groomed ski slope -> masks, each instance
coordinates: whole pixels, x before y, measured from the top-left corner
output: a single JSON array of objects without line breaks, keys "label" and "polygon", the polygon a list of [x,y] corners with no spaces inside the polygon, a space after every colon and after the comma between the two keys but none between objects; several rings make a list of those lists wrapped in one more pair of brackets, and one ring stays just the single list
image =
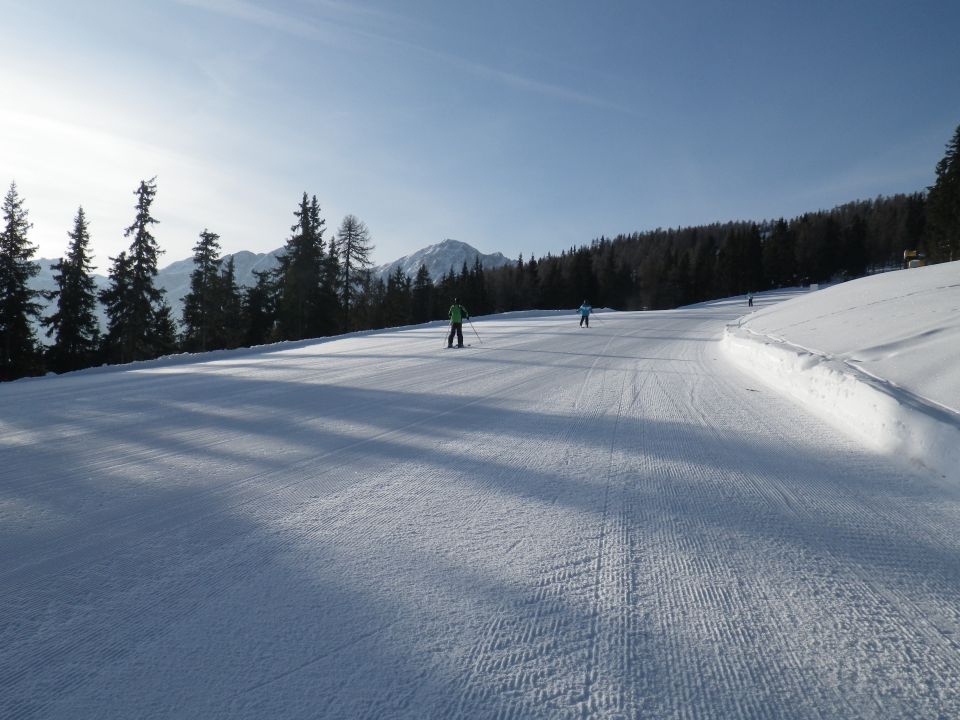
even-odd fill
[{"label": "groomed ski slope", "polygon": [[474,320],[484,342],[464,350],[443,351],[443,328],[434,326],[0,385],[0,718],[948,718],[960,716],[960,489],[933,473],[870,448],[737,368],[722,354],[721,339],[747,308],[722,304],[669,312],[601,314],[584,330],[573,313]]}]

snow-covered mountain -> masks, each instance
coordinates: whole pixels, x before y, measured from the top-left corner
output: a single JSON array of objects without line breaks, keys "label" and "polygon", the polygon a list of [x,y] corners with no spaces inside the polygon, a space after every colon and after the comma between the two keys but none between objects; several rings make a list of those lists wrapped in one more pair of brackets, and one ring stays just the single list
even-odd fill
[{"label": "snow-covered mountain", "polygon": [[[165,297],[173,312],[174,317],[178,322],[182,314],[182,299],[189,293],[190,277],[194,267],[193,258],[186,258],[172,263],[158,270],[156,285],[165,291]],[[245,250],[224,257],[224,261],[232,257],[235,265],[235,273],[238,285],[242,287],[250,287],[256,284],[255,271],[264,271],[276,267],[278,263],[277,258],[283,249],[279,249],[268,253],[253,253]],[[51,291],[57,288],[53,266],[60,260],[43,258],[36,261],[41,270],[30,282],[31,288],[40,291]],[[109,279],[104,275],[95,273],[93,277],[98,289],[103,290],[109,286]],[[102,328],[106,328],[106,320],[103,305],[97,304]],[[44,315],[50,314],[49,302],[40,297]]]},{"label": "snow-covered mountain", "polygon": [[[157,277],[157,285],[165,290],[167,301],[174,310],[174,317],[178,319],[182,316],[182,299],[190,292],[190,278],[194,268],[193,258],[187,258],[173,263],[159,270]],[[278,265],[278,258],[284,250],[280,248],[268,253],[257,253],[243,251],[223,256],[223,265],[232,257],[234,264],[236,283],[241,287],[253,287],[256,283],[255,271],[260,272],[275,269]]]},{"label": "snow-covered mountain", "polygon": [[438,280],[452,269],[459,274],[465,262],[471,268],[478,257],[485,270],[508,265],[512,261],[500,252],[489,254],[482,253],[467,243],[451,239],[447,239],[439,243],[432,245],[387,264],[373,267],[374,274],[385,279],[395,272],[398,267],[409,277],[415,277],[422,263],[434,281]]}]

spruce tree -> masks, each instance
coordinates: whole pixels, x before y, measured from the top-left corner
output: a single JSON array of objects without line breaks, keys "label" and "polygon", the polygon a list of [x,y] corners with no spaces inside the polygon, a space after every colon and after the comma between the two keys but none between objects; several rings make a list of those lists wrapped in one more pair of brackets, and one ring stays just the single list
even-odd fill
[{"label": "spruce tree", "polygon": [[223,334],[220,330],[221,320],[219,289],[220,281],[220,254],[219,235],[206,229],[200,233],[198,242],[194,247],[194,267],[190,281],[190,291],[183,299],[184,350],[202,352],[212,349],[217,349],[220,345],[218,341]]},{"label": "spruce tree", "polygon": [[225,264],[217,281],[217,292],[220,321],[218,346],[228,348],[236,348],[242,344],[244,334],[242,304],[242,296],[236,281],[234,258],[231,256]]},{"label": "spruce tree", "polygon": [[29,288],[29,280],[38,274],[40,266],[30,260],[37,250],[28,242],[27,233],[31,226],[28,220],[28,211],[24,208],[15,183],[11,183],[2,205],[4,226],[0,236],[0,381],[38,374],[42,371],[38,346],[30,319],[39,319],[41,309],[35,299],[40,293]]},{"label": "spruce tree", "polygon": [[382,277],[374,277],[372,272],[365,272],[366,284],[364,290],[364,295],[367,300],[367,315],[366,326],[373,329],[386,327],[388,323],[386,317],[386,308],[387,286]]},{"label": "spruce tree", "polygon": [[559,264],[555,258],[548,258],[549,262],[546,263],[546,271],[543,270],[543,260],[539,272],[541,289],[540,293],[544,308],[549,309],[557,309],[569,307],[569,293],[565,292]]},{"label": "spruce tree", "polygon": [[413,323],[424,323],[433,319],[433,298],[434,288],[429,272],[425,264],[421,263],[412,285],[411,312],[411,319]]},{"label": "spruce tree", "polygon": [[577,304],[585,299],[593,303],[596,296],[596,281],[593,271],[593,264],[590,250],[583,245],[575,251],[571,257],[572,264],[571,283],[572,295],[567,302],[568,306]]},{"label": "spruce tree", "polygon": [[171,350],[171,330],[173,326],[170,309],[163,300],[164,291],[155,286],[154,281],[158,273],[158,257],[162,253],[156,240],[150,231],[151,226],[159,222],[150,215],[150,209],[156,195],[156,178],[142,182],[137,191],[137,213],[134,223],[124,231],[126,237],[133,237],[130,248],[131,268],[131,313],[134,344],[134,359],[150,359]]},{"label": "spruce tree", "polygon": [[243,341],[247,346],[255,346],[275,341],[275,325],[277,321],[276,301],[278,289],[272,271],[253,271],[257,281],[254,286],[246,288],[243,294],[242,305],[242,324],[245,329]]},{"label": "spruce tree", "polygon": [[150,209],[156,194],[156,178],[142,182],[134,193],[137,197],[136,216],[132,225],[125,230],[125,237],[132,237],[128,256],[116,259],[111,274],[111,288],[100,297],[108,307],[108,350],[113,359],[122,363],[153,358],[175,349],[175,328],[172,318],[172,311],[163,299],[163,290],[155,286],[154,281],[158,272],[157,261],[161,251],[149,228],[158,221],[151,216]]},{"label": "spruce tree", "polygon": [[68,233],[70,240],[67,256],[53,266],[57,288],[50,297],[57,300],[57,311],[43,320],[48,336],[54,336],[54,343],[49,352],[52,368],[57,372],[66,372],[87,367],[93,364],[100,338],[99,323],[97,316],[97,294],[89,250],[90,237],[84,210],[80,207],[75,218],[73,231]]},{"label": "spruce tree", "polygon": [[147,342],[153,357],[157,357],[175,353],[178,349],[176,325],[173,316],[173,312],[168,304],[164,303],[157,309],[150,327],[147,338]]},{"label": "spruce tree", "polygon": [[319,336],[324,326],[321,293],[321,286],[325,278],[325,260],[323,234],[325,221],[320,218],[318,201],[314,195],[311,203],[304,191],[299,208],[294,214],[298,221],[291,227],[292,235],[287,241],[276,272],[278,287],[278,327],[281,339],[296,340]]},{"label": "spruce tree", "polygon": [[381,326],[377,319],[382,316],[382,293],[378,296],[379,287],[374,277],[372,270],[368,268],[359,272],[358,291],[354,298],[351,314],[353,318],[353,328],[358,329],[368,329]]},{"label": "spruce tree", "polygon": [[866,272],[867,260],[866,248],[867,232],[867,226],[861,214],[856,214],[848,226],[843,229],[839,257],[840,270],[849,278],[855,278],[863,276]]},{"label": "spruce tree", "polygon": [[320,312],[319,325],[319,335],[325,336],[336,334],[342,326],[343,318],[340,300],[341,267],[335,238],[331,237],[323,259],[321,283],[318,296]]},{"label": "spruce tree", "polygon": [[[483,269],[479,256],[474,259],[474,264],[468,275],[467,287],[465,294],[470,303],[469,308],[473,315],[487,314],[490,310],[490,302]],[[538,290],[536,282],[537,268],[535,260],[532,256],[525,269],[524,276],[524,285],[528,293],[529,306],[532,307]]]},{"label": "spruce tree", "polygon": [[402,269],[398,266],[394,272],[388,278],[383,302],[384,310],[384,321],[387,327],[397,327],[409,324],[411,307],[411,281],[404,273]]},{"label": "spruce tree", "polygon": [[929,190],[927,205],[927,214],[930,238],[930,249],[931,259],[938,262],[960,259],[960,126],[958,126],[944,156],[936,167],[936,182]]},{"label": "spruce tree", "polygon": [[[437,311],[441,318],[444,318],[448,307],[454,297],[459,297],[461,294],[457,276],[452,266],[448,272],[441,277],[440,281],[436,285],[436,296],[438,299]],[[511,282],[510,289],[516,286]]]},{"label": "spruce tree", "polygon": [[107,331],[102,340],[101,351],[102,358],[108,363],[127,363],[131,358],[130,336],[128,330],[130,326],[129,314],[130,310],[129,297],[130,293],[131,261],[124,250],[116,258],[110,258],[112,264],[108,274],[110,285],[97,295],[104,306],[107,319]]},{"label": "spruce tree", "polygon": [[[769,283],[769,287],[787,287],[796,283],[796,273],[795,244],[793,234],[785,220],[781,218],[774,223],[770,230],[762,248],[762,258],[763,272]],[[698,297],[699,301],[710,296]]]}]

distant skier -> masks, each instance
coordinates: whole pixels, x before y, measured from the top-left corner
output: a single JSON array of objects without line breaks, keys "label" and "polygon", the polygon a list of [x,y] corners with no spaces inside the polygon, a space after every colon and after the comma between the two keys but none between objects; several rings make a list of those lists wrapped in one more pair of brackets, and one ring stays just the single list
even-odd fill
[{"label": "distant skier", "polygon": [[747,297],[748,303],[748,307],[752,307],[753,305],[754,300],[753,295],[752,293],[748,293]]},{"label": "distant skier", "polygon": [[578,311],[580,315],[580,327],[584,327],[584,325],[589,329],[589,317],[592,311],[591,305],[585,299]]},{"label": "distant skier", "polygon": [[450,319],[451,327],[447,347],[452,349],[454,336],[456,333],[457,341],[457,347],[461,349],[464,345],[462,331],[462,323],[464,319],[469,319],[469,315],[465,307],[457,301],[455,297],[448,313]]}]

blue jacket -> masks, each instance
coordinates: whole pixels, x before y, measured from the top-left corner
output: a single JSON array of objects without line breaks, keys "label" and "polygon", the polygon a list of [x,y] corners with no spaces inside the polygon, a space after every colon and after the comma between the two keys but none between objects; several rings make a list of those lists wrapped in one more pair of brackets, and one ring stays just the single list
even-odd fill
[{"label": "blue jacket", "polygon": [[592,311],[592,307],[585,303],[579,307],[579,313],[583,316],[588,316]]}]

